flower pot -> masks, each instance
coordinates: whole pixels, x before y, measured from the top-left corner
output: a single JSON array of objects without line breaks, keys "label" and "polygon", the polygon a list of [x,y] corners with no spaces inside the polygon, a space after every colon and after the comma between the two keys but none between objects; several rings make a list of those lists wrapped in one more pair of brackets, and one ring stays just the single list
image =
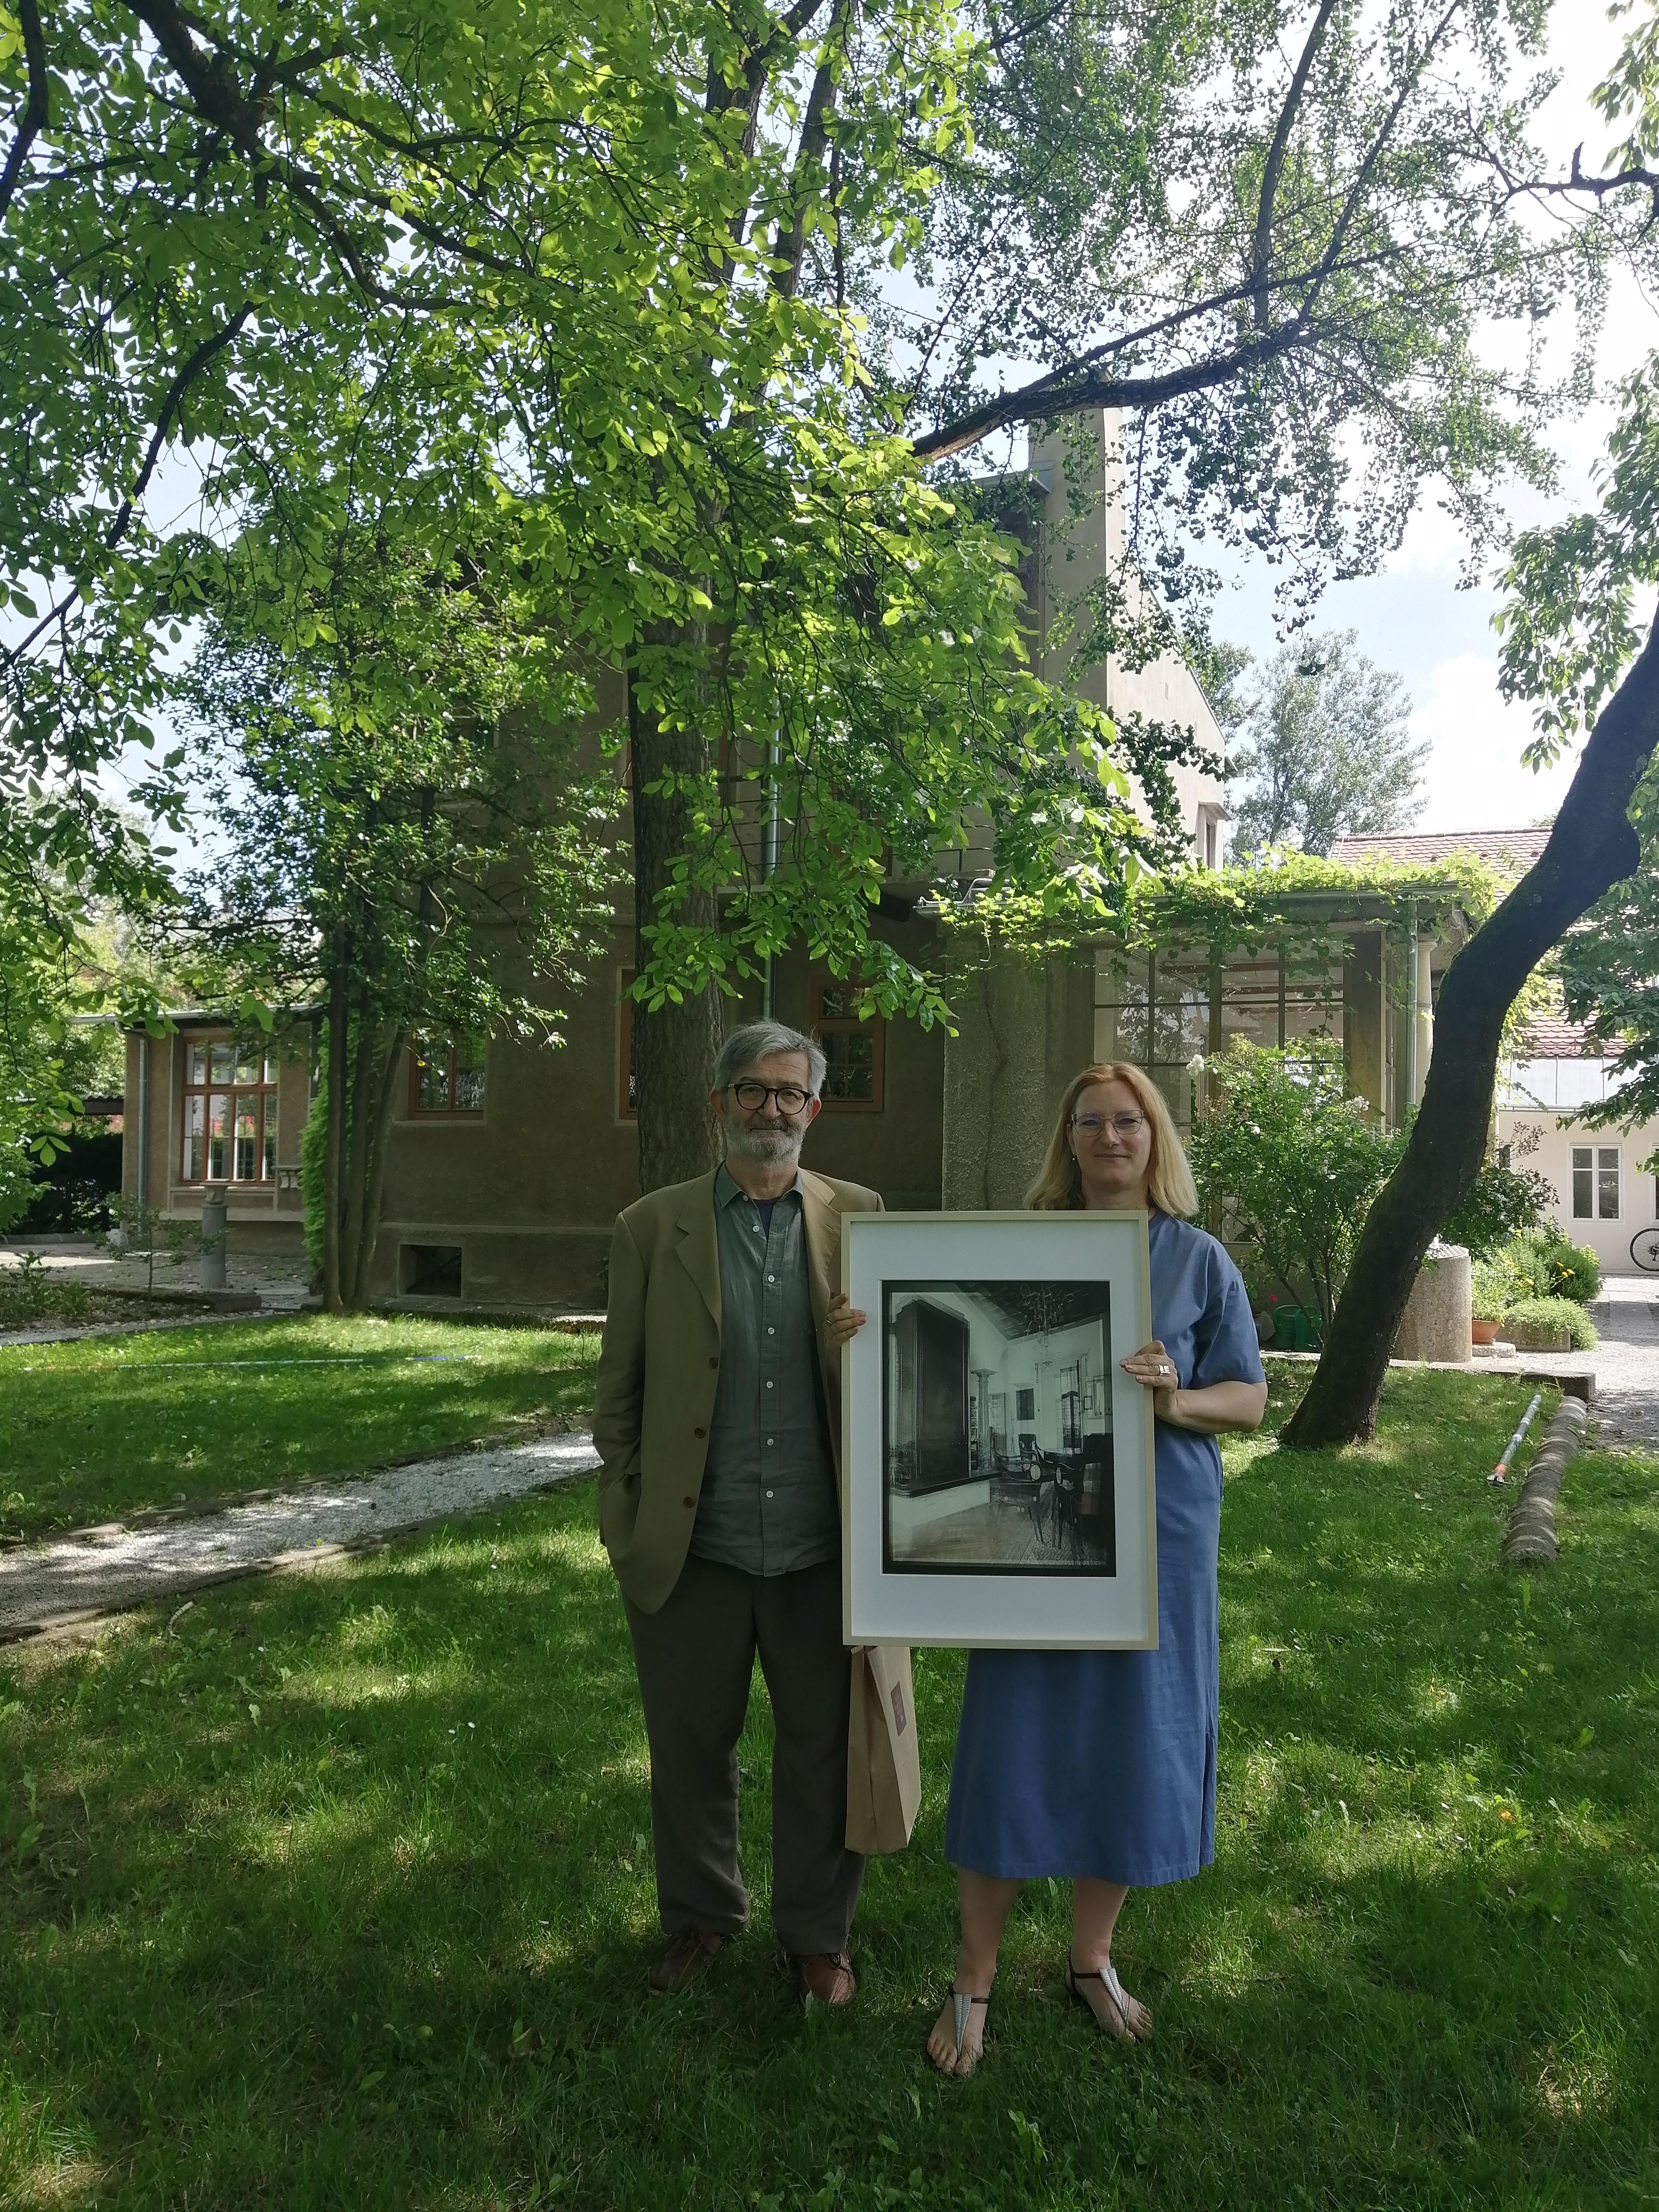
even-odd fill
[{"label": "flower pot", "polygon": [[1486,1320],[1476,1318],[1471,1322],[1471,1337],[1474,1343],[1486,1345],[1493,1343],[1497,1340],[1500,1324],[1498,1320]]}]

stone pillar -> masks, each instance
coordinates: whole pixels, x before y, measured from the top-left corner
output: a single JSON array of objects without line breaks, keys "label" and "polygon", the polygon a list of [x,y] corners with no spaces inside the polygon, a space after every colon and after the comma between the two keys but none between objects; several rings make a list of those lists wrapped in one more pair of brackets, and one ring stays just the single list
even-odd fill
[{"label": "stone pillar", "polygon": [[1092,958],[1073,963],[1055,955],[1047,961],[1000,951],[957,997],[957,1034],[945,1041],[941,1206],[946,1210],[1017,1210],[1039,1170],[1067,1082],[1094,1057],[1094,1000]]},{"label": "stone pillar", "polygon": [[224,1185],[208,1185],[204,1191],[201,1216],[198,1279],[202,1288],[223,1288],[227,1283],[226,1253],[228,1191]]},{"label": "stone pillar", "polygon": [[1413,1103],[1420,1105],[1433,1048],[1432,977],[1431,958],[1433,941],[1427,932],[1420,932],[1417,939],[1416,1041],[1416,1085]]},{"label": "stone pillar", "polygon": [[1472,1359],[1470,1255],[1464,1248],[1437,1243],[1431,1245],[1411,1293],[1394,1345],[1394,1356],[1403,1359],[1467,1363]]},{"label": "stone pillar", "polygon": [[1347,940],[1343,969],[1343,1036],[1346,1078],[1350,1094],[1364,1097],[1380,1122],[1386,1115],[1386,1077],[1384,948],[1382,932],[1358,932]]}]

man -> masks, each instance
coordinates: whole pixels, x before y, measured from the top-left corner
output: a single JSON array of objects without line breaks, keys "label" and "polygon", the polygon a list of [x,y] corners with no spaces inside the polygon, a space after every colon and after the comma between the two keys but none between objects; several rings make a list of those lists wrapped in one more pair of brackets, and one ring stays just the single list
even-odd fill
[{"label": "man", "polygon": [[653,1827],[659,1914],[669,1942],[649,1978],[658,1992],[685,1989],[748,1921],[748,1899],[738,1870],[738,1745],[757,1649],[774,1709],[772,1919],[803,1998],[844,2005],[856,1986],[845,1949],[865,1861],[845,1846],[851,1658],[842,1644],[838,1476],[841,1348],[860,1322],[839,1290],[841,1213],[880,1208],[876,1193],[800,1170],[799,1152],[819,1108],[825,1057],[813,1039],[765,1020],[729,1035],[717,1059],[710,1103],[720,1123],[726,1158],[712,1174],[650,1194],[618,1216],[611,1253],[609,1309],[595,1395],[600,1529],[623,1593],[651,1753]]}]

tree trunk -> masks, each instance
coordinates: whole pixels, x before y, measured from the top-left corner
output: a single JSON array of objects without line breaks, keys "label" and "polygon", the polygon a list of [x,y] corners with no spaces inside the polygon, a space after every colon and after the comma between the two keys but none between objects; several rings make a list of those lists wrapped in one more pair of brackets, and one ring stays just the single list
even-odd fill
[{"label": "tree trunk", "polygon": [[[650,1012],[636,1000],[631,1018],[631,1066],[635,1084],[641,1192],[696,1177],[713,1166],[720,1155],[707,1100],[723,1027],[719,993],[709,988]],[[630,682],[629,705],[635,858],[635,966],[642,973],[651,959],[647,928],[664,918],[657,903],[690,842],[693,799],[681,788],[651,789],[663,779],[692,778],[696,789],[708,768],[708,740],[699,729],[661,728],[654,714],[641,710]],[[713,892],[692,889],[675,909],[673,919],[684,926],[711,929],[718,920]]]},{"label": "tree trunk", "polygon": [[1636,869],[1641,848],[1626,810],[1659,740],[1659,622],[1644,650],[1596,721],[1541,856],[1455,959],[1446,975],[1437,1008],[1434,1049],[1422,1103],[1404,1157],[1370,1211],[1311,1387],[1280,1437],[1285,1445],[1310,1448],[1370,1437],[1395,1336],[1431,1237],[1480,1170],[1486,1141],[1503,1023],[1515,998],[1538,961],[1605,891]]},{"label": "tree trunk", "polygon": [[360,1273],[366,1185],[374,1115],[379,1096],[378,1073],[380,1030],[366,1002],[358,1006],[356,1043],[349,1085],[350,1109],[349,1143],[341,1231],[341,1297],[344,1309],[357,1311],[363,1310]]},{"label": "tree trunk", "polygon": [[341,1190],[344,1152],[346,1084],[344,1078],[349,1033],[349,1012],[346,979],[349,965],[349,939],[343,931],[334,939],[335,959],[327,977],[329,1061],[325,1103],[327,1115],[324,1182],[324,1309],[334,1314],[343,1310],[341,1285]]},{"label": "tree trunk", "polygon": [[377,1082],[374,1094],[354,1100],[354,1122],[360,1109],[370,1132],[358,1218],[357,1240],[355,1250],[355,1284],[351,1309],[366,1311],[380,1215],[388,1140],[409,1034],[405,1028],[394,1027],[380,1031],[385,1050],[377,1066]]}]

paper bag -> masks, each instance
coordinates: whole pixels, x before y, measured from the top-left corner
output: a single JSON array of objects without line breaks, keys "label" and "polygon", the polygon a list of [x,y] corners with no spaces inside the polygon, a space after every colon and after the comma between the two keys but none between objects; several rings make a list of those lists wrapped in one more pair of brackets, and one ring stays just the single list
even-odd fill
[{"label": "paper bag", "polygon": [[847,1848],[867,1856],[899,1850],[908,1844],[920,1805],[921,1779],[909,1650],[899,1645],[856,1647],[851,1653],[853,1677],[848,1741]]}]

